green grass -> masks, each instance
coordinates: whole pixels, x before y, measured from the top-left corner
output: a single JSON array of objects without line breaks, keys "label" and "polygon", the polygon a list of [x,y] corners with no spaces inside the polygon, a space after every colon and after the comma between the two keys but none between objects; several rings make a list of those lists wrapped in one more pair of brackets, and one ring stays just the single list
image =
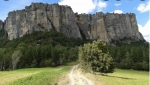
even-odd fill
[{"label": "green grass", "polygon": [[[31,68],[21,69],[13,71],[1,71],[0,74],[0,85],[54,85],[60,77],[61,75],[65,74],[65,73],[70,71],[71,66],[60,66],[62,67],[50,68]],[[88,76],[88,78],[97,83],[94,84],[97,85],[149,85],[149,72],[143,71],[128,70],[116,69],[114,73],[109,73],[106,75],[104,75],[100,73],[96,73],[96,75],[92,75],[92,74]],[[68,65],[73,65],[77,63],[78,62],[74,62],[67,64]]]},{"label": "green grass", "polygon": [[110,73],[106,75],[105,75],[98,73],[96,76],[97,79],[95,79],[103,83],[102,85],[149,85],[149,72],[143,71],[128,70],[126,70],[116,69],[114,73]]},{"label": "green grass", "polygon": [[0,85],[54,85],[56,83],[60,76],[66,72],[69,72],[70,68],[70,66],[62,66],[64,67],[48,68],[31,68],[21,69],[13,71],[6,71],[0,72]]}]

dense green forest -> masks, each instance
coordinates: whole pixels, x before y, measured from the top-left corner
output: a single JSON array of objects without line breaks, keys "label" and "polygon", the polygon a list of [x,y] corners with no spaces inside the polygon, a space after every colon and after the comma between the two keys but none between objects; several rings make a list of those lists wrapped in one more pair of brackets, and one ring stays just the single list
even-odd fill
[{"label": "dense green forest", "polygon": [[[10,40],[6,40],[1,37],[4,35],[4,31],[2,29],[0,32],[0,70],[9,70],[19,68],[38,67],[43,67],[52,66],[50,67],[58,66],[64,64],[68,63],[66,62],[77,61],[78,59],[78,47],[81,46],[82,46],[87,43],[91,43],[93,41],[91,40],[84,40],[71,38],[67,38],[66,36],[61,33],[54,31],[46,32],[38,31],[40,32],[35,32],[31,34],[28,34],[22,37],[16,39]],[[107,45],[106,49],[104,51],[109,53],[112,57],[115,62],[115,66],[119,68],[128,69],[144,70],[148,70],[149,66],[148,67],[149,59],[149,48],[148,44],[140,43],[134,43],[132,44],[125,44],[117,46],[113,46]],[[19,57],[14,57],[17,56]]]},{"label": "dense green forest", "polygon": [[144,70],[148,71],[149,69],[149,44],[139,43],[132,43],[130,44],[124,44],[117,46],[107,46],[107,49],[110,54],[113,58],[115,62],[116,67],[124,69],[131,69],[140,70]]},{"label": "dense green forest", "polygon": [[[43,67],[52,66],[56,66],[60,65],[65,64],[68,62],[75,61],[78,59],[78,46],[82,45],[87,42],[90,42],[88,41],[84,41],[84,42],[80,39],[68,38],[64,35],[61,33],[54,31],[49,32],[45,32],[39,31],[41,32],[35,32],[31,34],[26,35],[20,38],[15,39],[11,40],[2,40],[1,38],[0,45],[0,70],[9,70],[13,68],[20,68],[37,67]],[[19,59],[16,58],[18,57],[13,57],[19,55],[20,53],[20,56],[18,56]],[[14,66],[15,64],[15,67]]]}]

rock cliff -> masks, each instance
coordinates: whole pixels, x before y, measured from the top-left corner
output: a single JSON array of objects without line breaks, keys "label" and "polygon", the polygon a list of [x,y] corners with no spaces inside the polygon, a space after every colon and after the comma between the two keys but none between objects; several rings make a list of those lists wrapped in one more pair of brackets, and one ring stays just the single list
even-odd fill
[{"label": "rock cliff", "polygon": [[2,30],[3,26],[3,22],[4,21],[0,20],[0,30]]},{"label": "rock cliff", "polygon": [[53,29],[64,34],[69,37],[80,38],[82,38],[81,37],[78,26],[76,24],[75,19],[74,21],[75,16],[71,8],[72,7],[66,6],[61,6],[57,4],[51,4],[53,5],[48,4],[38,3],[33,3],[29,6],[26,6],[25,9],[21,10],[13,11],[8,13],[8,18],[7,16],[4,28],[7,32],[8,38],[10,40],[20,37],[21,37],[26,34],[29,34],[35,31],[49,31]]},{"label": "rock cliff", "polygon": [[143,37],[139,31],[138,30],[135,14],[132,13],[128,14],[119,14],[109,13],[105,14],[101,12],[92,15],[90,14],[78,14],[73,12],[71,8],[72,7],[55,4],[54,4],[32,3],[30,6],[26,6],[25,8],[26,9],[13,11],[8,13],[8,16],[5,21],[4,26],[5,31],[7,36],[7,39],[11,40],[16,38],[21,37],[26,34],[29,34],[35,31],[49,31],[53,29],[64,34],[69,37],[79,38],[84,39],[100,39],[104,40],[109,43],[112,43],[116,41],[119,41],[128,43],[138,41],[145,41]]},{"label": "rock cliff", "polygon": [[126,43],[134,42],[139,41],[145,41],[143,37],[139,31],[138,28],[136,18],[134,13],[126,14],[119,14],[109,13],[105,14],[101,12],[99,12],[93,15],[83,14],[76,14],[75,13],[76,17],[75,21],[76,19],[77,24],[82,31],[85,36],[86,39],[101,39],[106,41],[107,42],[113,42],[118,41]]}]

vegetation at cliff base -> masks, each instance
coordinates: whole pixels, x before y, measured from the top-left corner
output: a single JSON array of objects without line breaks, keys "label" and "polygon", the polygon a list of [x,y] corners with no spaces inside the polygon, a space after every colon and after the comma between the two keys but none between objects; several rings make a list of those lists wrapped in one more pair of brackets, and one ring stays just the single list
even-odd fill
[{"label": "vegetation at cliff base", "polygon": [[114,60],[115,64],[116,67],[124,69],[130,69],[139,70],[143,70],[148,71],[149,69],[149,46],[148,44],[140,43],[133,43],[129,44],[123,44],[120,46],[107,46],[107,49],[110,54]]},{"label": "vegetation at cliff base", "polygon": [[[40,32],[35,32],[16,39],[10,40],[1,40],[0,49],[0,70],[8,70],[20,68],[39,67],[52,67],[66,64],[68,62],[75,61],[79,58],[77,57],[78,53],[78,46],[82,45],[87,41],[83,41],[80,39],[68,38],[64,35],[61,33],[54,31],[46,32],[38,31]],[[15,51],[19,51],[21,55],[18,57],[13,56]],[[15,61],[12,61],[13,60]]]},{"label": "vegetation at cliff base", "polygon": [[[4,34],[4,30],[1,30],[0,33],[0,60],[0,70],[10,70],[20,68],[40,67],[53,67],[61,65],[64,65],[69,62],[76,61],[78,60],[78,46],[82,47],[82,45],[85,49],[85,51],[89,51],[91,50],[87,50],[90,46],[88,43],[86,48],[83,45],[89,42],[91,42],[94,40],[85,40],[70,38],[67,37],[63,34],[62,33],[51,30],[50,32],[42,32],[44,31],[35,32],[31,34],[27,34],[22,37],[16,39],[10,40],[6,40],[2,38]],[[145,70],[148,71],[149,69],[149,64],[148,66],[149,60],[149,45],[144,43],[132,43],[130,44],[120,44],[119,46],[115,46],[107,45],[100,48],[98,49],[103,50],[101,51],[105,53],[105,56],[111,56],[113,59],[115,67],[125,69]],[[97,67],[96,63],[93,63],[93,70],[96,69],[95,64]],[[95,55],[91,58],[97,61],[98,57],[94,57]],[[16,54],[18,51],[20,55]],[[96,46],[94,49],[97,50]],[[101,65],[100,62],[98,66]],[[18,56],[12,56],[15,55],[15,54]],[[82,56],[84,55],[83,53]]]}]

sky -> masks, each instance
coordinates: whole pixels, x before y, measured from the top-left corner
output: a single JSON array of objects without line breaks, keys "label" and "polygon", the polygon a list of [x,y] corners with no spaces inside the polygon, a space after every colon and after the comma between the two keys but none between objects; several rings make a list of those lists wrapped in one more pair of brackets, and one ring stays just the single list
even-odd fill
[{"label": "sky", "polygon": [[137,22],[139,29],[143,36],[146,41],[150,42],[150,0],[143,0],[145,1],[137,0],[119,0],[121,1],[113,0],[80,0],[10,0],[6,1],[4,0],[0,0],[0,20],[4,21],[8,15],[7,14],[11,11],[24,9],[26,5],[27,6],[28,6],[33,2],[39,2],[46,3],[50,4],[57,3],[60,5],[66,5],[71,6],[71,7],[74,12],[78,12],[78,14],[82,13],[93,14],[101,11],[105,13],[109,12],[110,13],[114,12],[115,13],[135,13],[136,15]]}]

